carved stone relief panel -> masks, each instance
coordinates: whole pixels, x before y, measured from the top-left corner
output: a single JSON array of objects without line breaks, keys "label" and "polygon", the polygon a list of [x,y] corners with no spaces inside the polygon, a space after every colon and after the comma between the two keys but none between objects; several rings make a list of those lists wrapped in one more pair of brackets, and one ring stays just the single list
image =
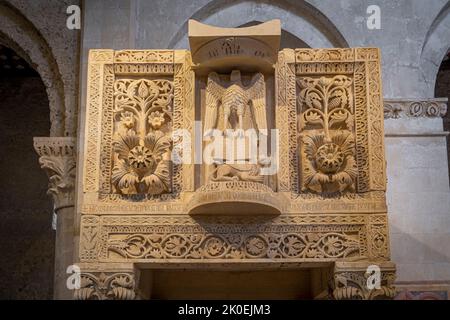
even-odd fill
[{"label": "carved stone relief panel", "polygon": [[359,193],[380,190],[385,191],[385,173],[383,131],[383,110],[380,87],[379,53],[377,49],[367,48],[357,48],[355,49],[325,49],[319,50],[299,49],[295,51],[298,113],[300,184],[300,192],[312,191],[321,194],[329,194],[343,192],[355,192]]},{"label": "carved stone relief panel", "polygon": [[215,181],[249,181],[263,183],[264,177],[260,172],[262,166],[271,160],[265,159],[250,159],[257,156],[259,144],[256,140],[252,143],[252,137],[247,135],[252,129],[256,136],[261,130],[267,130],[266,107],[266,99],[264,75],[260,73],[254,74],[248,86],[242,85],[241,74],[240,70],[233,70],[230,75],[229,84],[225,86],[222,85],[217,73],[209,73],[206,91],[206,102],[204,124],[204,134],[208,135],[215,130],[226,140],[230,140],[232,144],[223,143],[223,150],[215,150],[222,151],[219,157],[214,152],[212,166],[206,176],[206,182]]},{"label": "carved stone relief panel", "polygon": [[193,115],[193,84],[190,67],[190,56],[187,51],[153,50],[127,50],[123,51],[101,50],[90,51],[88,98],[87,109],[83,188],[84,194],[82,208],[82,212],[93,210],[104,204],[114,211],[123,211],[120,206],[121,202],[133,201],[138,211],[149,209],[150,203],[173,202],[174,209],[184,187],[188,190],[192,189],[191,178],[193,166],[172,162],[172,150],[182,143],[181,139],[172,140],[173,132],[178,129],[191,130]]},{"label": "carved stone relief panel", "polygon": [[337,75],[330,77],[301,77],[296,80],[299,87],[298,103],[300,112],[299,126],[301,145],[301,154],[302,174],[301,185],[302,191],[309,190],[321,193],[330,193],[355,190],[355,183],[358,172],[355,159],[354,115],[352,85],[352,78],[344,75]]},{"label": "carved stone relief panel", "polygon": [[114,162],[111,179],[115,192],[123,194],[149,194],[153,195],[170,192],[172,176],[171,167],[172,131],[173,85],[172,80],[160,79],[140,79],[118,78],[114,84],[114,103],[113,120],[114,131],[113,138]]}]

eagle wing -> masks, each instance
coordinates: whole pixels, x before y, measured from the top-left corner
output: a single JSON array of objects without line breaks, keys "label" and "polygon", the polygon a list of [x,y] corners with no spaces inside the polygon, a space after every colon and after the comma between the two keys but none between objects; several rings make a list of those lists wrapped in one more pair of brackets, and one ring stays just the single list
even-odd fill
[{"label": "eagle wing", "polygon": [[220,84],[220,80],[217,73],[213,72],[208,75],[208,78],[206,90],[206,104],[204,122],[204,132],[205,134],[208,130],[217,128],[217,119],[219,104],[220,104],[224,89]]},{"label": "eagle wing", "polygon": [[266,96],[265,87],[264,74],[258,73],[252,77],[251,83],[248,87],[246,91],[251,102],[252,106],[252,113],[253,113],[257,128],[259,130],[267,129],[266,108],[266,102],[265,104]]}]

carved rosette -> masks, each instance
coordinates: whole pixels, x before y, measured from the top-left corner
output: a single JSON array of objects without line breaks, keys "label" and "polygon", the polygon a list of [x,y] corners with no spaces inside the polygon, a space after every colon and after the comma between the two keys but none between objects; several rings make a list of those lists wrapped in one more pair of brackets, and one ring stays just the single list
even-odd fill
[{"label": "carved rosette", "polygon": [[[378,275],[372,272],[367,272],[370,264],[366,262],[360,263],[337,263],[336,264],[330,287],[331,293],[331,298],[338,300],[367,300],[392,299],[395,297],[396,291],[393,285],[395,278],[395,266],[391,263],[383,263],[379,265],[375,262],[371,265],[378,267],[381,273]],[[379,277],[379,283],[377,283],[376,277]]]},{"label": "carved rosette", "polygon": [[77,300],[132,300],[136,299],[137,295],[135,291],[136,289],[136,282],[134,273],[126,272],[102,272],[98,273],[94,272],[83,272],[81,275],[80,288],[75,290],[74,297]]},{"label": "carved rosette", "polygon": [[47,193],[52,196],[54,202],[55,210],[74,205],[74,189],[76,170],[76,152],[75,150],[76,142],[75,138],[69,137],[34,137],[34,147],[39,156],[39,163],[42,169],[47,173],[49,180],[49,187]]}]

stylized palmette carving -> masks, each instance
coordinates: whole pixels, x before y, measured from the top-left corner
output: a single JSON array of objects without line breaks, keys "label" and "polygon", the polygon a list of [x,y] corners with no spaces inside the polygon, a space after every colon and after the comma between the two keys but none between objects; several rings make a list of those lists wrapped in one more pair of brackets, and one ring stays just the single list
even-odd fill
[{"label": "stylized palmette carving", "polygon": [[126,79],[118,79],[114,85],[114,91],[115,103],[114,116],[116,123],[116,133],[113,144],[115,155],[115,162],[111,175],[112,182],[118,192],[128,194],[142,193],[157,194],[169,192],[171,187],[171,167],[170,154],[172,146],[170,134],[171,134],[173,87],[172,83],[166,80]]},{"label": "stylized palmette carving", "polygon": [[136,286],[134,274],[122,272],[118,273],[87,273],[81,273],[81,279],[80,288],[75,290],[74,297],[77,300],[104,300],[108,299],[119,300],[132,300],[136,298],[135,287]]},{"label": "stylized palmette carving", "polygon": [[302,77],[298,79],[300,90],[298,100],[301,112],[299,124],[302,140],[302,189],[323,193],[330,193],[348,190],[354,191],[354,184],[357,174],[356,162],[354,157],[355,151],[353,132],[354,123],[353,112],[353,97],[351,89],[352,79],[346,76],[339,75],[331,78],[322,77],[318,78]]}]

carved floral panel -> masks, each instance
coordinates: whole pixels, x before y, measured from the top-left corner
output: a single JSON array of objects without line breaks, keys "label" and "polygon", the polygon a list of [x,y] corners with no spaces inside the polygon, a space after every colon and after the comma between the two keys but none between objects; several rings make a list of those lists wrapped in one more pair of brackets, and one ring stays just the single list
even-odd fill
[{"label": "carved floral panel", "polygon": [[355,182],[358,171],[355,159],[354,114],[352,85],[352,78],[344,75],[337,75],[332,77],[300,77],[296,80],[299,88],[298,101],[300,115],[299,124],[301,151],[301,177],[302,191],[309,190],[321,193],[330,193],[355,190]]},{"label": "carved floral panel", "polygon": [[172,144],[171,140],[173,97],[173,82],[163,79],[117,79],[114,85],[114,135],[113,139],[114,161],[111,179],[115,192],[126,194],[149,194],[153,195],[170,192],[171,188],[171,154]]}]

